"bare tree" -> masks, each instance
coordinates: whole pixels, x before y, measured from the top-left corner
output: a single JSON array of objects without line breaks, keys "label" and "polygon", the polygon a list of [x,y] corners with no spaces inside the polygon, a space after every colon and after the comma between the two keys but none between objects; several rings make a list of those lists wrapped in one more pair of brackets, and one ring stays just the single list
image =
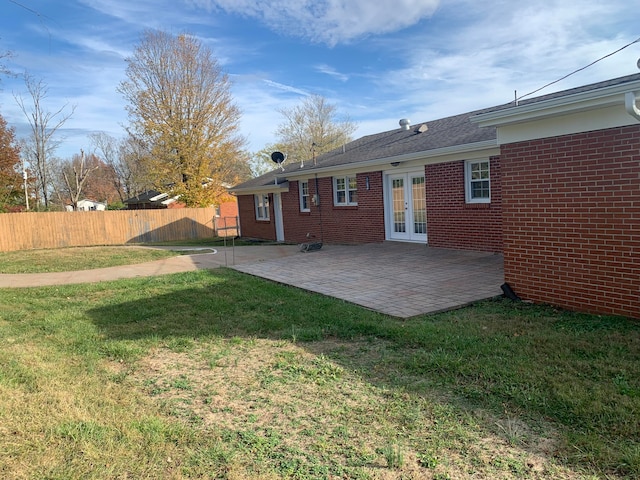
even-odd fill
[{"label": "bare tree", "polygon": [[7,59],[12,57],[13,56],[12,52],[8,51],[4,51],[6,52],[0,52],[0,76],[2,75],[9,76],[13,76],[12,72],[9,69],[3,62]]},{"label": "bare tree", "polygon": [[121,202],[128,198],[135,196],[147,189],[150,184],[144,169],[150,153],[143,143],[131,136],[124,139],[118,139],[103,132],[99,132],[90,135],[90,139],[95,152],[109,168],[110,172],[109,178],[118,195]]},{"label": "bare tree", "polygon": [[244,140],[239,134],[240,111],[232,100],[228,76],[224,74],[210,50],[193,37],[186,35],[174,36],[164,32],[147,31],[131,57],[127,59],[127,80],[120,84],[119,90],[129,103],[128,109],[131,122],[131,133],[148,147],[151,155],[146,158],[146,170],[151,175],[155,187],[164,190],[168,188],[189,206],[204,206],[216,203],[216,199],[227,191],[222,186],[223,182],[235,183],[235,178],[222,178],[225,162],[240,158]]},{"label": "bare tree", "polygon": [[[336,105],[328,103],[324,97],[317,95],[312,95],[304,99],[301,104],[288,109],[281,109],[284,120],[277,128],[275,133],[278,138],[278,143],[269,147],[283,151],[291,161],[302,162],[308,160],[312,161],[316,156],[339,147],[352,140],[351,136],[358,126],[347,117],[339,117]],[[264,157],[264,151],[258,152],[259,157]]]},{"label": "bare tree", "polygon": [[74,211],[77,210],[78,203],[82,195],[84,188],[92,173],[96,171],[102,166],[96,157],[92,155],[90,159],[86,159],[85,152],[81,149],[80,155],[75,155],[71,161],[63,162],[62,167],[60,172],[64,183],[63,187],[67,197]]},{"label": "bare tree", "polygon": [[27,157],[36,175],[37,189],[45,209],[49,208],[49,196],[51,169],[51,160],[59,142],[53,138],[56,133],[73,114],[76,106],[70,106],[70,113],[64,113],[69,104],[66,104],[54,112],[50,112],[45,109],[43,103],[47,96],[48,90],[42,80],[36,80],[29,75],[25,75],[25,83],[31,99],[31,104],[27,105],[21,95],[14,95],[15,100],[29,122],[31,129],[30,137],[26,143],[24,153]]},{"label": "bare tree", "polygon": [[90,134],[89,138],[95,150],[110,169],[111,174],[110,177],[111,182],[117,191],[121,202],[127,199],[124,186],[129,175],[125,169],[126,165],[123,165],[121,153],[122,151],[122,142],[104,132]]}]

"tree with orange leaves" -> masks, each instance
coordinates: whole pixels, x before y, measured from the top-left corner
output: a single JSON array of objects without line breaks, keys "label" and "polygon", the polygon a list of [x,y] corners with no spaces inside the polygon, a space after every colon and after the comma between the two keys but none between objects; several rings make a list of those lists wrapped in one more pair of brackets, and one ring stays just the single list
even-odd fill
[{"label": "tree with orange leaves", "polygon": [[239,133],[240,111],[233,101],[228,76],[224,74],[210,50],[197,39],[185,34],[175,36],[165,32],[147,31],[127,62],[127,80],[120,83],[119,90],[129,103],[128,109],[131,122],[129,130],[134,137],[148,146],[150,154],[145,160],[145,167],[156,189],[177,195],[189,206],[207,206],[218,203],[220,197],[226,193],[225,183],[235,183],[238,179],[230,177],[229,165],[234,162],[247,162],[249,157],[241,151],[245,141]]},{"label": "tree with orange leaves", "polygon": [[6,121],[0,114],[0,211],[6,211],[16,206],[24,203],[24,193],[22,189],[22,176],[20,172],[20,149],[15,139],[15,132],[14,128],[8,126]]}]

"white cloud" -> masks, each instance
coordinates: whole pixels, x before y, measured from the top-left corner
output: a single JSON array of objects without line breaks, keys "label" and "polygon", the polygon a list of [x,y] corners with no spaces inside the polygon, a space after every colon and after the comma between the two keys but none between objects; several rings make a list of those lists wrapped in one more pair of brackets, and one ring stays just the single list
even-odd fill
[{"label": "white cloud", "polygon": [[324,64],[319,64],[314,67],[316,71],[328,75],[341,81],[345,82],[349,80],[349,75],[339,72],[331,66]]},{"label": "white cloud", "polygon": [[[55,22],[39,25],[34,21],[29,35],[21,39],[4,33],[2,39],[17,55],[10,63],[18,72],[27,69],[51,85],[50,109],[69,103],[79,105],[75,115],[66,126],[67,139],[62,146],[72,153],[87,145],[81,133],[102,130],[118,136],[121,123],[126,122],[125,104],[115,89],[126,72],[123,57],[129,55],[144,28],[160,28],[175,34],[188,30],[204,42],[230,74],[233,94],[243,113],[240,124],[254,151],[274,141],[273,132],[282,119],[277,110],[290,107],[311,93],[321,94],[360,125],[356,136],[397,128],[399,118],[408,117],[417,123],[512,101],[515,89],[522,95],[575,70],[637,38],[636,6],[626,0],[575,0],[531,0],[527,2],[458,0],[221,0],[79,0],[89,8],[87,21],[80,19],[69,30]],[[640,43],[538,94],[542,94],[636,72]],[[22,81],[6,78],[0,86],[0,109],[12,124],[24,123],[24,115],[17,111],[11,92],[23,90]],[[272,31],[326,44],[307,46],[307,42],[283,40],[276,35],[266,35],[259,22]],[[39,49],[25,50],[31,38],[37,38]]]},{"label": "white cloud", "polygon": [[156,29],[164,29],[167,25],[171,25],[175,24],[177,20],[183,23],[190,21],[198,23],[199,16],[195,15],[189,15],[189,13],[181,10],[178,17],[177,9],[162,5],[164,1],[152,0],[79,0],[79,2],[109,17],[117,19],[127,24],[134,25],[139,32],[147,28]]},{"label": "white cloud", "polygon": [[[548,0],[533,0],[525,5],[509,1],[482,3],[470,0],[458,0],[443,5],[430,24],[430,30],[421,32],[401,44],[381,39],[375,48],[386,49],[389,56],[394,54],[403,59],[404,66],[383,72],[378,81],[380,91],[397,91],[398,101],[391,105],[398,110],[406,107],[419,113],[416,120],[436,118],[513,101],[515,89],[519,97],[580,68],[634,40],[638,34],[629,21],[628,32],[624,33],[624,19],[633,16],[633,7],[624,3],[607,3],[585,0],[579,4]],[[535,95],[540,95],[634,72],[636,49],[626,50]],[[446,24],[439,24],[440,17],[446,18]],[[385,103],[381,102],[376,107],[384,110]]]},{"label": "white cloud", "polygon": [[432,15],[439,5],[439,0],[354,0],[348,2],[341,0],[183,0],[188,4],[211,11],[220,9],[228,13],[232,13],[258,19],[275,32],[306,38],[316,42],[334,45],[372,34],[380,34],[392,32],[411,26]]},{"label": "white cloud", "polygon": [[293,106],[303,97],[307,96],[309,93],[301,89],[273,81],[268,79],[266,75],[257,75],[240,75],[232,77],[232,93],[242,113],[241,122],[241,133],[248,141],[247,148],[251,151],[256,151],[275,141],[274,132],[276,128],[282,121],[281,109]]},{"label": "white cloud", "polygon": [[262,82],[270,87],[289,93],[292,93],[298,96],[308,96],[310,92],[307,92],[299,88],[266,79],[263,79]]}]

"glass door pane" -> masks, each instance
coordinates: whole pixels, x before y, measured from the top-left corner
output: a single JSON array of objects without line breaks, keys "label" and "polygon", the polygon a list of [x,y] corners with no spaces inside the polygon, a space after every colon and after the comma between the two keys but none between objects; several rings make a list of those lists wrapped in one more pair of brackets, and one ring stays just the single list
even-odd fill
[{"label": "glass door pane", "polygon": [[426,201],[425,178],[424,176],[418,176],[416,177],[412,177],[412,196],[413,218],[413,234],[427,234],[426,225]]},{"label": "glass door pane", "polygon": [[393,228],[395,233],[406,233],[406,214],[405,203],[404,178],[396,178],[392,180],[392,204]]}]

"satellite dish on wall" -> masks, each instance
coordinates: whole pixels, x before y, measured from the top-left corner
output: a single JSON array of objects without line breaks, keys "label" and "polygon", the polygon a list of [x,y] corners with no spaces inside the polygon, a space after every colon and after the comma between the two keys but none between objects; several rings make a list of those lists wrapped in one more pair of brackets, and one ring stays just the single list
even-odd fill
[{"label": "satellite dish on wall", "polygon": [[281,164],[285,161],[286,157],[282,152],[276,151],[271,154],[271,158],[273,162],[274,162],[280,166],[280,168],[284,170],[284,168]]}]

